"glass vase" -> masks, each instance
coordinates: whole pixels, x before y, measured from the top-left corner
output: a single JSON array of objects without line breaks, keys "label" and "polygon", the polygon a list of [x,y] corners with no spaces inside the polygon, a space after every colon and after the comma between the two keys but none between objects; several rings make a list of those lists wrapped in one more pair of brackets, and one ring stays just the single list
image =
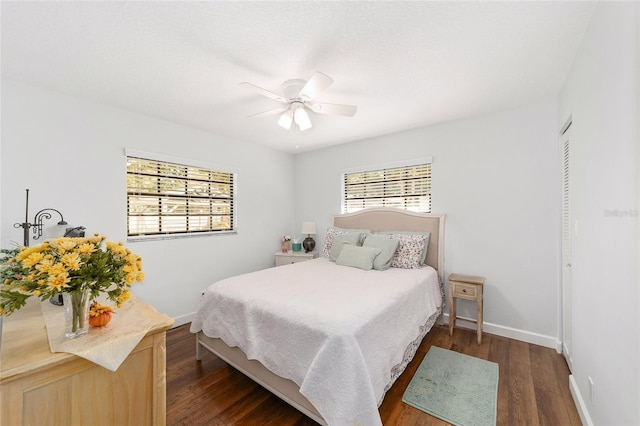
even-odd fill
[{"label": "glass vase", "polygon": [[90,290],[87,289],[70,292],[62,292],[65,317],[65,337],[72,339],[87,334],[89,329]]}]

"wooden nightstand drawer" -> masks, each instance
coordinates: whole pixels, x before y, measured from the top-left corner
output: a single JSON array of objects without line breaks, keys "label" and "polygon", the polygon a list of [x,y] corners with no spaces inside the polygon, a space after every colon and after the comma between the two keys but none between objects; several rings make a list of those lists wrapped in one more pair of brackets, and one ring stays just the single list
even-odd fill
[{"label": "wooden nightstand drawer", "polygon": [[464,284],[466,283],[452,282],[450,280],[450,284],[455,283],[452,285],[453,289],[454,297],[464,298],[462,299],[476,300],[478,295],[478,286],[476,285]]}]

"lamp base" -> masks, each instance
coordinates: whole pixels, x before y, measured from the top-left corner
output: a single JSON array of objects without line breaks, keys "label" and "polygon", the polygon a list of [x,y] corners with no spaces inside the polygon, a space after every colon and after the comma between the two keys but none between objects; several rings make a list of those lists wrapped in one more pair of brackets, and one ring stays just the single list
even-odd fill
[{"label": "lamp base", "polygon": [[314,239],[309,236],[303,240],[303,243],[302,243],[306,253],[313,251],[313,250],[315,247],[315,243]]}]

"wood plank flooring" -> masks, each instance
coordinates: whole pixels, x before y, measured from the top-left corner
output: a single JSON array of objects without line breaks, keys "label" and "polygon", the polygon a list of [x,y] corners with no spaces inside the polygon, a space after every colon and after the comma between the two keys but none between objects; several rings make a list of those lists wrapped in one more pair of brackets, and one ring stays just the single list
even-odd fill
[{"label": "wood plank flooring", "polygon": [[[379,410],[384,425],[417,425],[424,426],[449,424],[401,402],[403,393],[429,348],[433,345],[499,363],[499,379],[497,425],[540,425],[579,426],[581,422],[569,390],[568,381],[569,371],[563,358],[551,349],[485,333],[481,345],[476,344],[476,331],[458,328],[451,337],[446,326],[436,326],[424,339],[414,359],[387,394]],[[189,325],[183,325],[167,332],[167,425],[257,425],[300,426],[317,424],[205,350],[202,361],[195,360],[195,337],[188,330]]]}]

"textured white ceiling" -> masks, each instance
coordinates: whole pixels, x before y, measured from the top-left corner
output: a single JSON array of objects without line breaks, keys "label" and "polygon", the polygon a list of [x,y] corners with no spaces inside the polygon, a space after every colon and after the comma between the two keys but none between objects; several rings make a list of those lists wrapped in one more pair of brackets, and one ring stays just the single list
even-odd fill
[{"label": "textured white ceiling", "polygon": [[[300,152],[516,106],[558,94],[593,11],[593,2],[269,2],[1,2],[2,74],[6,77],[202,129],[234,139],[258,143],[288,152]],[[331,76],[336,82],[316,98],[319,102],[351,104],[360,107],[354,118],[312,114],[313,128],[305,132],[287,131],[277,126],[277,116],[248,119],[248,115],[276,108],[279,104],[237,85],[244,80],[280,94],[281,82],[294,78],[308,79],[317,70]]]}]

